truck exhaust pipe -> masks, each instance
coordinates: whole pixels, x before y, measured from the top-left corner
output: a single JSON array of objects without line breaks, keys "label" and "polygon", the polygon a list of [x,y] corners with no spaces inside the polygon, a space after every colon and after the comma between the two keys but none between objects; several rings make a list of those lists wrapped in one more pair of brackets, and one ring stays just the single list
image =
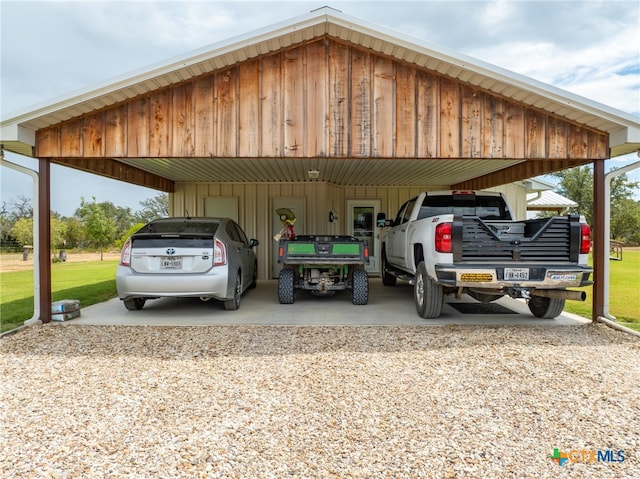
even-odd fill
[{"label": "truck exhaust pipe", "polygon": [[579,301],[586,301],[586,292],[582,291],[564,290],[553,290],[537,289],[530,292],[531,295],[534,296],[546,297],[554,299],[563,299]]}]

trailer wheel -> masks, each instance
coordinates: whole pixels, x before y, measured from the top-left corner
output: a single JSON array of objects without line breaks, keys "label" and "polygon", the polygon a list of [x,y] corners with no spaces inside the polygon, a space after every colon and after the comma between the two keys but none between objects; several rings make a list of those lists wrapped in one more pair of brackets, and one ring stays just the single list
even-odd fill
[{"label": "trailer wheel", "polygon": [[279,274],[278,283],[278,298],[280,304],[294,304],[294,284],[295,274],[294,270],[290,269],[282,269]]},{"label": "trailer wheel", "polygon": [[353,270],[352,299],[352,303],[355,305],[366,305],[368,302],[368,294],[369,288],[368,275],[365,270]]},{"label": "trailer wheel", "polygon": [[528,306],[533,315],[542,319],[552,319],[560,315],[564,309],[565,303],[565,299],[551,298],[536,296],[532,296],[528,302]]},{"label": "trailer wheel", "polygon": [[426,272],[426,268],[423,261],[418,264],[415,278],[414,297],[417,312],[423,318],[431,319],[440,317],[444,300],[444,291],[443,287],[433,282]]},{"label": "trailer wheel", "polygon": [[126,309],[131,311],[138,310],[142,309],[144,307],[146,300],[143,298],[131,298],[133,299],[128,299],[123,301],[124,305]]},{"label": "trailer wheel", "polygon": [[397,278],[393,275],[387,272],[388,262],[386,256],[386,252],[384,249],[382,252],[382,279],[383,285],[388,286],[395,286],[397,282]]}]

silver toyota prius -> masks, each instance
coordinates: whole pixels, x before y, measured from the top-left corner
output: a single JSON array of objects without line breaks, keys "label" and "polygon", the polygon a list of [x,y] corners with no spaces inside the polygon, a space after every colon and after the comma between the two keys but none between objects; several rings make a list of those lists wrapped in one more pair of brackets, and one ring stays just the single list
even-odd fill
[{"label": "silver toyota prius", "polygon": [[154,220],[142,227],[125,242],[116,275],[117,293],[127,310],[140,310],[147,300],[164,297],[198,297],[203,300],[215,299],[224,302],[225,310],[239,309],[241,296],[246,289],[257,287],[257,259],[253,249],[259,242],[254,239],[249,240],[239,225],[230,218],[176,217]]}]

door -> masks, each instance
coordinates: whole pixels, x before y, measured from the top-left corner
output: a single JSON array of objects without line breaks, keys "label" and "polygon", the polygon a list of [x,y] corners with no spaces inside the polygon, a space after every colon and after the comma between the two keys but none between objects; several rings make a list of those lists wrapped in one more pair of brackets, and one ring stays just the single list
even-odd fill
[{"label": "door", "polygon": [[295,235],[305,234],[304,225],[305,198],[273,198],[271,212],[272,224],[272,278],[277,278],[282,267],[278,262],[278,242],[273,237],[279,233],[284,228],[276,211],[281,208],[286,208],[292,211],[296,218],[294,225],[293,224]]},{"label": "door", "polygon": [[376,219],[377,215],[380,210],[380,200],[375,200],[367,199],[365,200],[347,200],[347,234],[355,237],[360,240],[365,240],[368,242],[369,254],[369,263],[366,267],[366,271],[370,274],[380,274],[380,232],[376,225]]},{"label": "door", "polygon": [[407,267],[407,261],[409,257],[409,253],[407,250],[408,244],[408,240],[407,236],[408,232],[409,220],[414,209],[417,198],[412,198],[403,205],[394,221],[394,226],[388,231],[386,239],[386,252],[389,263],[404,269]]}]

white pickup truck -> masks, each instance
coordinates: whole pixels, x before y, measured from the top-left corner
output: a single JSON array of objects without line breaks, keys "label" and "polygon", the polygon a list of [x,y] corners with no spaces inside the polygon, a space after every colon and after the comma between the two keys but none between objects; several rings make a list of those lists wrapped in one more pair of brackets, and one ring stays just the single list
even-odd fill
[{"label": "white pickup truck", "polygon": [[562,313],[566,299],[583,301],[587,295],[582,291],[572,291],[565,288],[589,285],[592,269],[587,263],[590,246],[590,227],[581,216],[573,215],[515,221],[505,198],[500,193],[484,191],[440,191],[423,193],[403,203],[394,220],[388,220],[383,212],[378,215],[378,227],[389,227],[383,238],[382,259],[383,285],[394,286],[398,277],[414,285],[414,299],[418,314],[424,318],[438,318],[441,313],[445,294],[455,294],[458,298],[465,293],[483,303],[491,302],[505,295],[515,298],[525,298],[533,315],[540,318],[553,318]]}]

